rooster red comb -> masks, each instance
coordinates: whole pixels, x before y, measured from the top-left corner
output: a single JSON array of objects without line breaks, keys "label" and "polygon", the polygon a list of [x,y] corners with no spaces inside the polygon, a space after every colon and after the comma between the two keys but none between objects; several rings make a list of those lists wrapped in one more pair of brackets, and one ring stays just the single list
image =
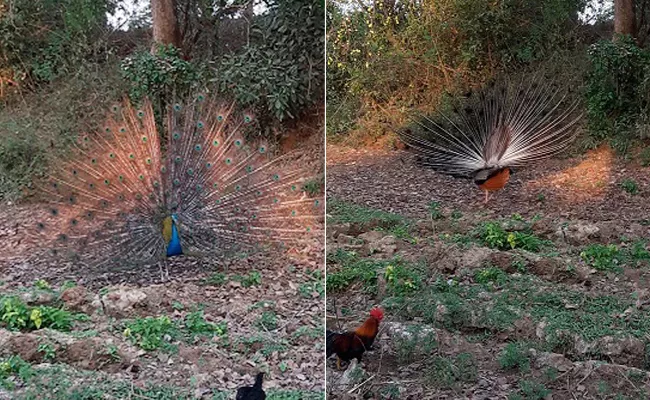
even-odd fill
[{"label": "rooster red comb", "polygon": [[374,308],[370,311],[370,315],[380,321],[383,319],[384,315],[384,313],[382,309],[380,308]]}]

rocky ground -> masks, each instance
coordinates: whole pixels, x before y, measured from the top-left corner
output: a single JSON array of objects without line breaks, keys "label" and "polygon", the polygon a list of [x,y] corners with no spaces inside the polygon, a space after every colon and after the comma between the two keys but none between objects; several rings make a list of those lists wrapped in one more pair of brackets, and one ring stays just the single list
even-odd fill
[{"label": "rocky ground", "polygon": [[266,373],[264,387],[271,399],[322,398],[324,390],[323,347],[324,278],[323,267],[323,245],[316,239],[311,246],[282,253],[251,255],[230,261],[179,257],[171,259],[163,277],[158,266],[101,274],[80,273],[73,264],[54,263],[30,256],[34,251],[25,235],[25,220],[38,211],[32,206],[9,206],[2,211],[3,226],[0,231],[4,252],[0,266],[0,399],[232,399],[237,386],[251,385],[258,370]]},{"label": "rocky ground", "polygon": [[473,184],[420,169],[402,152],[377,153],[344,151],[328,147],[327,328],[352,329],[361,324],[372,307],[379,304],[387,313],[373,350],[364,355],[363,362],[346,365],[337,372],[334,357],[327,362],[327,398],[462,399],[650,399],[650,300],[650,170],[635,160],[622,161],[603,147],[576,159],[553,160],[534,168],[517,170],[509,185],[484,205],[482,195]]}]

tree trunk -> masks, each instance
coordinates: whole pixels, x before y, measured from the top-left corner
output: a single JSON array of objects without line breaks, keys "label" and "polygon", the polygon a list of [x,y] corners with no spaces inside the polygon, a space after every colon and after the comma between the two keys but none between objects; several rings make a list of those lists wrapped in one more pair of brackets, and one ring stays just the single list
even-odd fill
[{"label": "tree trunk", "polygon": [[614,0],[614,30],[616,34],[626,35],[630,35],[634,38],[636,38],[636,22],[634,0]]},{"label": "tree trunk", "polygon": [[177,18],[175,8],[175,0],[151,0],[151,5],[153,25],[153,32],[154,48],[151,50],[155,51],[156,44],[168,45],[171,44],[180,49],[181,47],[181,41]]}]

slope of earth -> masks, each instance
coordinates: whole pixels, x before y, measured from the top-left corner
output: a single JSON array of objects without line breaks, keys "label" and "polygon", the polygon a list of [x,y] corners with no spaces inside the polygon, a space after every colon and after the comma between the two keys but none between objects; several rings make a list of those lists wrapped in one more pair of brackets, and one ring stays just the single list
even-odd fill
[{"label": "slope of earth", "polygon": [[518,170],[510,183],[484,206],[482,196],[471,181],[459,180],[421,169],[402,153],[342,153],[328,148],[327,321],[328,329],[353,329],[362,323],[374,305],[382,306],[386,315],[373,349],[365,354],[361,364],[354,361],[338,372],[334,357],[327,362],[328,398],[511,399],[646,399],[650,394],[650,193],[650,169],[620,161],[605,147],[577,159],[552,160],[535,168]]}]

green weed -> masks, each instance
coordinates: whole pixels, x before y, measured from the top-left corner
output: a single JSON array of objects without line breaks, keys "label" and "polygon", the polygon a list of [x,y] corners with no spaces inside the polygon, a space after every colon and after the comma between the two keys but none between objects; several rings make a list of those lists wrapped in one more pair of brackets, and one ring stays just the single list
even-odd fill
[{"label": "green weed", "polygon": [[620,184],[621,188],[628,193],[632,195],[635,195],[639,193],[639,190],[638,185],[635,180],[629,179],[624,179]]},{"label": "green weed", "polygon": [[515,369],[524,372],[528,372],[530,369],[530,358],[524,343],[508,343],[504,349],[500,354],[498,360],[500,367],[505,370],[511,370]]},{"label": "green weed", "polygon": [[123,335],[141,348],[148,351],[156,350],[162,347],[168,347],[169,341],[178,336],[178,327],[168,316],[160,316],[158,317],[153,317],[139,318],[125,324]]}]

